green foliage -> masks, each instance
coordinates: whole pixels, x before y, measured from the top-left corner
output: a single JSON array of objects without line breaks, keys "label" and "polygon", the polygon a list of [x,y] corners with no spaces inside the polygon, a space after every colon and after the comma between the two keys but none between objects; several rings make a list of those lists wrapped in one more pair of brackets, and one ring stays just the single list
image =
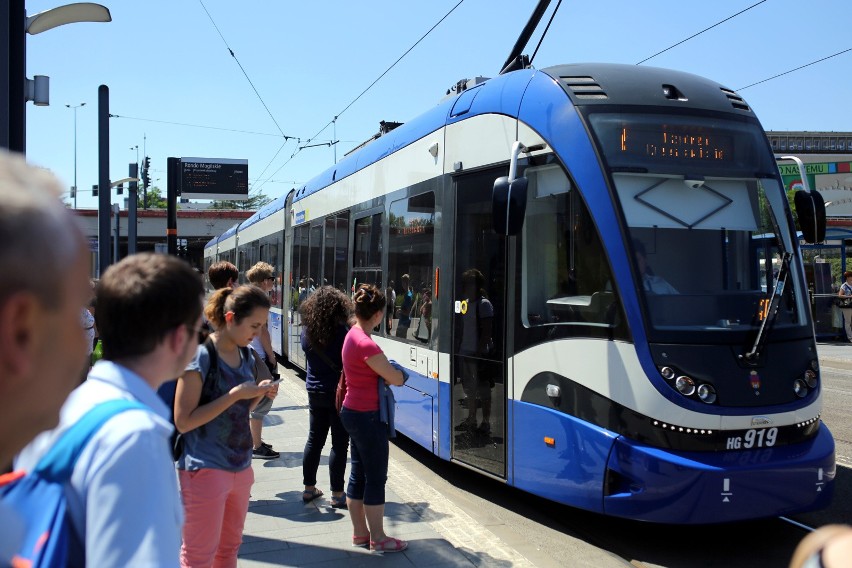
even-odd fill
[{"label": "green foliage", "polygon": [[230,200],[214,201],[211,207],[212,209],[247,210],[256,211],[272,201],[272,199],[261,192],[258,192],[253,195],[250,194],[248,199],[238,201]]},{"label": "green foliage", "polygon": [[137,194],[137,207],[140,209],[147,209],[156,208],[163,209],[167,208],[167,199],[162,194],[162,190],[158,187],[154,186],[147,189],[147,199],[145,202],[145,193],[140,187]]}]

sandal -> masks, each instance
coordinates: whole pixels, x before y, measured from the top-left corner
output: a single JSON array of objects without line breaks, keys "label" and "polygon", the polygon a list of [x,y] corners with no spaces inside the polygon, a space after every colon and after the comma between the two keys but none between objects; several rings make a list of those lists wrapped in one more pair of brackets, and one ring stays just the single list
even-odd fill
[{"label": "sandal", "polygon": [[303,502],[308,503],[319,497],[323,495],[323,493],[319,488],[314,488],[311,490],[307,490],[303,492],[302,496]]},{"label": "sandal", "polygon": [[370,538],[369,534],[365,536],[359,536],[353,535],[352,540],[352,546],[357,547],[367,546],[370,542]]},{"label": "sandal", "polygon": [[331,505],[332,508],[341,509],[348,509],[347,502],[347,498],[345,494],[341,496],[336,496],[332,495],[330,499]]},{"label": "sandal", "polygon": [[387,537],[381,541],[370,541],[370,550],[376,552],[400,552],[405,550],[408,546],[408,542],[403,540],[398,539],[391,537]]}]

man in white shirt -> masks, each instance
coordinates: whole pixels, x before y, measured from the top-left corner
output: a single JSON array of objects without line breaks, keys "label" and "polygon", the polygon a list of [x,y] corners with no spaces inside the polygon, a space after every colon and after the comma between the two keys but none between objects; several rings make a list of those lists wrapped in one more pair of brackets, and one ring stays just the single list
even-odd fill
[{"label": "man in white shirt", "polygon": [[68,511],[75,533],[81,537],[87,566],[106,567],[144,566],[161,567],[178,566],[183,515],[169,442],[172,429],[169,410],[155,392],[161,384],[181,374],[195,353],[201,321],[203,286],[200,276],[184,261],[167,255],[141,254],[126,258],[106,271],[99,284],[96,309],[98,329],[105,357],[91,369],[87,381],[73,392],[62,409],[59,427],[38,437],[20,454],[15,466],[26,471],[34,466],[63,432],[99,403],[119,398],[142,402],[148,409],[127,411],[114,416],[91,438],[75,466],[68,489]]}]

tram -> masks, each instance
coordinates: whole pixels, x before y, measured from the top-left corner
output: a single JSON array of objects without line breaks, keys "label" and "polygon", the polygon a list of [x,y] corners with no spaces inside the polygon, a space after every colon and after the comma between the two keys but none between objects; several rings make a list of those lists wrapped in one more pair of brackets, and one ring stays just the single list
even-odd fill
[{"label": "tram", "polygon": [[[830,502],[835,474],[834,440],[821,420],[821,379],[801,255],[790,208],[771,147],[752,109],[736,92],[696,75],[651,67],[608,64],[572,64],[539,69],[524,68],[460,86],[459,93],[411,121],[380,136],[207,245],[205,262],[229,258],[243,271],[260,259],[274,264],[278,278],[270,321],[276,353],[304,369],[299,303],[321,284],[348,291],[365,281],[414,300],[409,318],[393,308],[373,337],[389,357],[410,369],[410,381],[395,389],[397,430],[436,455],[550,500],[608,515],[661,523],[714,523],[783,515],[824,507]],[[824,209],[815,192],[795,196],[800,221],[824,232]]]}]

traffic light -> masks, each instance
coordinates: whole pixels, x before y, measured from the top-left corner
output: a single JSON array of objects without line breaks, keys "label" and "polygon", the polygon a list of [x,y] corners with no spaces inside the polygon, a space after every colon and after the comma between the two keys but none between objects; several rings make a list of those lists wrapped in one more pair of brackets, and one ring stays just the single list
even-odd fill
[{"label": "traffic light", "polygon": [[116,191],[117,195],[122,195],[123,193],[124,185],[122,184],[118,184],[116,187]]},{"label": "traffic light", "polygon": [[146,156],[143,160],[142,169],[142,178],[143,188],[147,188],[150,187],[150,158]]},{"label": "traffic light", "polygon": [[73,199],[77,198],[76,197],[76,186],[71,186],[70,194],[70,198]]},{"label": "traffic light", "polygon": [[92,187],[92,195],[93,197],[97,197],[98,196],[98,192],[99,186],[96,184],[95,183]]}]

